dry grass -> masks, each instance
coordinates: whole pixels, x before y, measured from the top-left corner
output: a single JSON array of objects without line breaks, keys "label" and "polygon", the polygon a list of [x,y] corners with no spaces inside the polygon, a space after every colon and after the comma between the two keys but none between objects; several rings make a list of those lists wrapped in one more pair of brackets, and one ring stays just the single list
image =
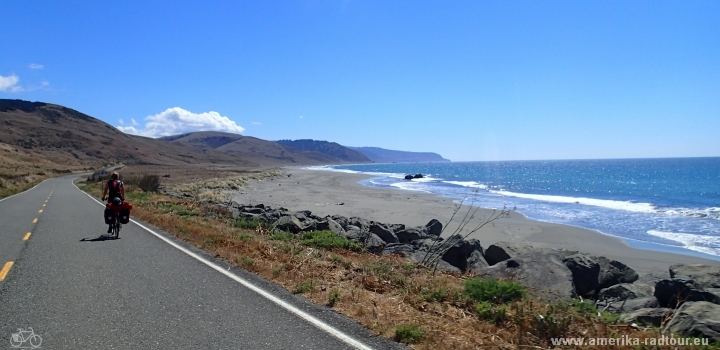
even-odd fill
[{"label": "dry grass", "polygon": [[19,175],[8,175],[0,172],[0,199],[19,193],[31,188],[50,176],[45,173],[37,174],[33,175],[29,174]]},{"label": "dry grass", "polygon": [[[575,301],[564,303],[549,303],[533,296],[505,305],[486,304],[493,316],[489,317],[465,294],[464,283],[469,276],[438,274],[394,256],[382,256],[345,250],[328,250],[305,246],[290,236],[274,236],[270,229],[260,226],[254,229],[239,229],[226,210],[214,206],[157,194],[142,193],[129,187],[127,198],[134,205],[133,216],[150,223],[190,243],[274,282],[319,304],[326,305],[354,319],[379,335],[392,339],[414,341],[410,346],[416,349],[462,349],[495,348],[500,349],[551,348],[550,337],[604,337],[657,338],[661,336],[655,328],[640,329],[614,324],[611,315],[592,312],[588,305]],[[84,189],[97,196],[101,194],[97,184],[87,184]],[[637,346],[594,346],[598,349],[633,349]],[[671,346],[655,346],[647,349],[671,349]],[[566,346],[562,348],[583,348],[579,346]],[[694,349],[703,348],[689,346],[683,348]]]}]

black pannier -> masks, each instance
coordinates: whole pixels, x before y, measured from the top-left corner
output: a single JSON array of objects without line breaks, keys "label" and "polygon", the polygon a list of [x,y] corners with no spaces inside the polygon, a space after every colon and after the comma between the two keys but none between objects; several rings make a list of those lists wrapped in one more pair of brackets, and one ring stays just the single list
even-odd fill
[{"label": "black pannier", "polygon": [[130,219],[130,210],[128,209],[120,209],[119,212],[119,220],[121,224],[128,224]]},{"label": "black pannier", "polygon": [[105,224],[111,224],[115,223],[115,211],[108,208],[107,207],[104,211],[104,214]]}]

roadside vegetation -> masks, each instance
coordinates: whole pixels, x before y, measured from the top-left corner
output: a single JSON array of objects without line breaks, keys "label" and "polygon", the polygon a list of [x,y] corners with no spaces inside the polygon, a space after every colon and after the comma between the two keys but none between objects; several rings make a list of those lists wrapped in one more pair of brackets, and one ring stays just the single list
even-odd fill
[{"label": "roadside vegetation", "polygon": [[27,174],[13,175],[0,173],[0,199],[5,198],[24,191],[31,188],[50,176],[43,172],[40,172],[36,174]]},{"label": "roadside vegetation", "polygon": [[[325,305],[356,320],[379,335],[404,343],[415,349],[471,349],[486,348],[509,349],[553,349],[552,338],[562,337],[585,338],[660,338],[662,333],[656,328],[633,327],[619,324],[616,316],[596,309],[591,302],[576,300],[549,302],[537,298],[523,286],[513,281],[491,280],[434,271],[396,256],[379,256],[364,251],[360,245],[327,231],[318,231],[299,234],[278,231],[260,221],[233,219],[231,213],[222,207],[187,198],[177,198],[142,189],[143,179],[126,181],[126,198],[133,206],[132,216],[156,226],[192,244],[276,283],[296,294],[301,294],[315,303]],[[597,345],[592,349],[672,349],[672,346],[637,346]],[[79,184],[84,190],[97,197],[101,195],[101,183],[91,181]],[[688,349],[718,349],[717,344],[708,347],[684,346]],[[557,346],[561,348],[587,348],[580,346]],[[154,183],[155,179],[144,179],[148,183]],[[233,180],[237,185],[243,181]]]}]

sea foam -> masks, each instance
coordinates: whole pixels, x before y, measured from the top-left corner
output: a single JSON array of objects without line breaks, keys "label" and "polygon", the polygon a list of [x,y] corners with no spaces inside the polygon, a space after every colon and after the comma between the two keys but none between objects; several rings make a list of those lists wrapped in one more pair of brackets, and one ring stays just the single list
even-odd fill
[{"label": "sea foam", "polygon": [[712,255],[720,255],[720,236],[712,236],[695,234],[671,232],[652,230],[647,231],[647,233],[653,236],[681,243],[684,248]]}]

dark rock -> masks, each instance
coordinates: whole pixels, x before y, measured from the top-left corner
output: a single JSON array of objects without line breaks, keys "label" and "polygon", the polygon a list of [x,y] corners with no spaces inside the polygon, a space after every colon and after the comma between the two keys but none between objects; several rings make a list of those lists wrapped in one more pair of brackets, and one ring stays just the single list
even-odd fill
[{"label": "dark rock", "polygon": [[669,268],[670,278],[688,279],[692,279],[695,283],[696,286],[703,288],[720,288],[720,267],[698,264],[691,264],[687,265],[683,264],[677,264],[679,265],[674,265]]},{"label": "dark rock", "polygon": [[475,239],[466,241],[459,235],[454,235],[446,240],[443,244],[438,245],[440,251],[445,251],[442,256],[442,260],[443,260],[463,271],[468,271],[468,258],[475,252],[479,252],[481,258],[483,250],[479,241]]},{"label": "dark rock", "polygon": [[[462,271],[456,267],[448,263],[443,260],[438,260],[437,265],[434,267],[439,271],[454,273],[461,273]],[[412,255],[408,257],[410,261],[420,264],[426,257],[428,252],[420,251],[415,251]]]},{"label": "dark rock", "polygon": [[639,278],[638,274],[631,268],[620,262],[600,256],[592,257],[600,266],[599,281],[598,289],[607,288],[614,285],[622,283],[633,283]]},{"label": "dark rock", "polygon": [[312,225],[313,229],[315,230],[322,231],[329,230],[330,228],[329,222],[326,220],[314,220],[314,225]]},{"label": "dark rock", "polygon": [[264,204],[259,204],[255,205],[255,208],[264,209],[266,208]]},{"label": "dark rock", "polygon": [[435,219],[430,220],[425,226],[427,234],[433,236],[440,236],[442,232],[442,223]]},{"label": "dark rock", "polygon": [[261,208],[243,208],[242,212],[243,211],[245,213],[256,214],[260,214],[264,213],[264,210]]},{"label": "dark rock", "polygon": [[[360,230],[365,231],[369,231],[370,225],[369,221],[365,219],[357,217],[352,217],[347,219],[347,225],[357,226]],[[346,231],[347,230],[349,228],[345,227]]]},{"label": "dark rock", "polygon": [[713,341],[720,341],[720,306],[712,303],[700,301],[694,302],[686,302],[676,311],[673,317],[669,320],[664,329],[664,332],[671,332],[677,334],[682,334],[687,336],[702,337],[708,338]]},{"label": "dark rock", "polygon": [[467,271],[475,272],[480,269],[485,268],[489,266],[482,253],[478,250],[473,251],[467,259]]},{"label": "dark rock", "polygon": [[331,218],[326,218],[326,221],[328,225],[328,229],[334,233],[340,235],[340,236],[344,236],[345,229],[341,226],[338,222]]},{"label": "dark rock", "polygon": [[576,293],[581,296],[586,297],[593,296],[599,284],[598,278],[600,270],[600,265],[588,256],[583,254],[574,254],[564,258],[563,262],[573,275],[573,281]]},{"label": "dark rock", "polygon": [[297,233],[301,232],[307,228],[296,216],[287,215],[280,218],[276,223],[276,227],[281,230],[293,233]]},{"label": "dark rock", "polygon": [[513,257],[513,258],[486,268],[478,269],[477,273],[482,277],[489,277],[499,279],[513,279],[538,293],[544,293],[549,299],[558,300],[570,298],[575,296],[573,284],[573,277],[571,271],[563,264],[561,256],[555,252],[539,250],[534,250],[525,254]]},{"label": "dark rock", "polygon": [[659,307],[657,299],[653,296],[649,296],[647,297],[642,297],[634,299],[625,300],[609,301],[598,301],[598,307],[606,311],[616,313],[626,313],[632,311],[638,310],[644,308],[655,308]]},{"label": "dark rock", "polygon": [[406,243],[417,240],[422,239],[427,237],[423,228],[414,227],[412,228],[404,228],[400,230],[395,231],[396,236],[401,243]]},{"label": "dark rock", "polygon": [[419,173],[417,174],[416,174],[412,177],[415,178],[423,178],[425,177],[421,174]]},{"label": "dark rock", "polygon": [[407,180],[411,180],[415,177],[412,175],[407,175],[403,178]]},{"label": "dark rock", "polygon": [[601,300],[624,300],[653,296],[654,287],[649,285],[633,283],[633,284],[623,283],[603,289],[599,292],[598,299]]},{"label": "dark rock", "polygon": [[394,254],[403,256],[408,257],[412,255],[415,251],[414,247],[409,244],[393,243],[385,246],[380,254],[386,255],[390,255]]},{"label": "dark rock", "polygon": [[651,325],[657,327],[661,326],[664,320],[672,314],[673,309],[663,308],[643,308],[627,313],[621,315],[620,320],[625,323],[637,323],[643,325]]},{"label": "dark rock", "polygon": [[520,255],[529,253],[534,249],[530,246],[524,245],[508,242],[498,242],[491,245],[486,249],[484,254],[485,258],[489,265],[494,265],[498,263]]},{"label": "dark rock", "polygon": [[693,280],[677,279],[666,279],[658,282],[655,287],[654,295],[657,299],[660,306],[674,308],[685,302],[694,301],[705,301],[717,304],[720,304],[720,298],[716,295],[697,288]]},{"label": "dark rock", "polygon": [[377,223],[372,223],[370,227],[369,231],[375,234],[387,243],[398,243],[399,241],[397,236],[389,229],[385,226],[381,224]]}]

